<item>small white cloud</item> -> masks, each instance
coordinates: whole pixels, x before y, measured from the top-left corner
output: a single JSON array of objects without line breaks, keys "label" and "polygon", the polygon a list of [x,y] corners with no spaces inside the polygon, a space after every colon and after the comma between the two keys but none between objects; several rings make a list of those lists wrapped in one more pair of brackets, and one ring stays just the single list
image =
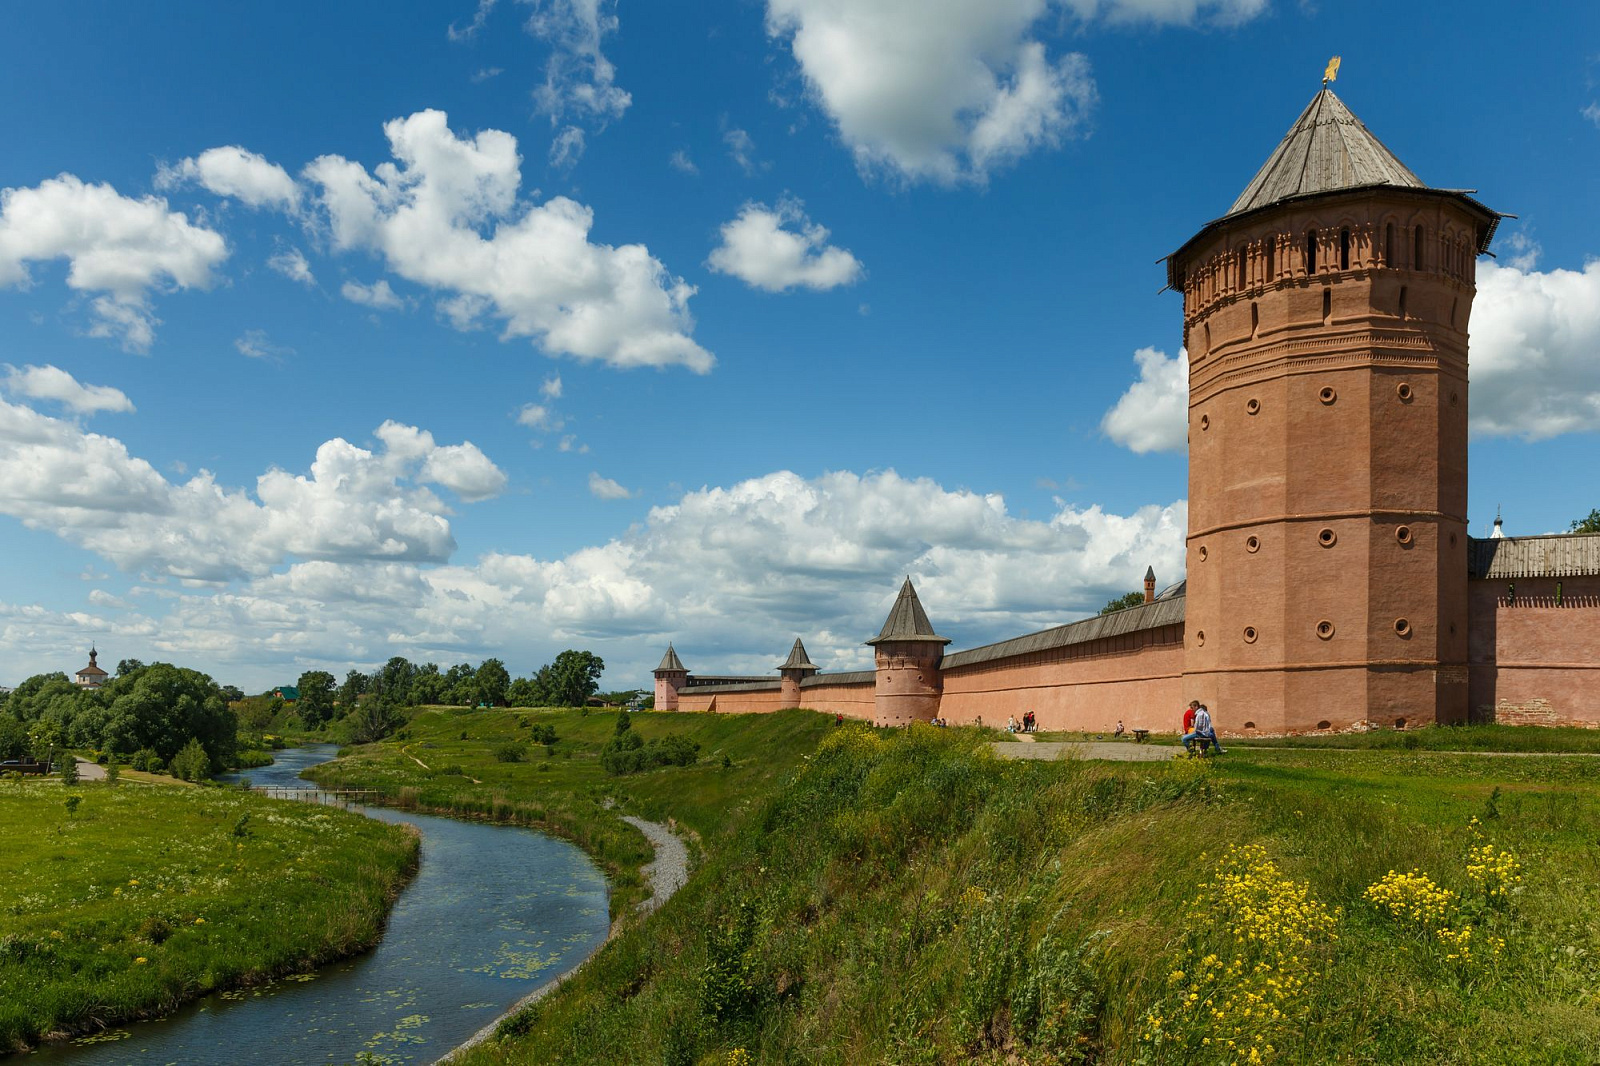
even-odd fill
[{"label": "small white cloud", "polygon": [[52,365],[15,367],[5,363],[7,391],[17,396],[60,402],[78,414],[90,414],[101,411],[134,412],[134,405],[123,392],[113,387],[80,384],[71,374]]},{"label": "small white cloud", "polygon": [[517,420],[519,424],[541,432],[554,432],[560,430],[564,424],[563,420],[553,409],[546,405],[529,403],[524,405],[518,413]]},{"label": "small white cloud", "polygon": [[418,480],[441,485],[454,491],[466,501],[475,502],[487,499],[499,494],[508,482],[508,476],[470,441],[455,445],[436,446],[428,455],[418,475]]},{"label": "small white cloud", "polygon": [[478,70],[471,75],[470,80],[475,84],[481,84],[498,76],[503,72],[503,68],[497,67],[485,67]]},{"label": "small white cloud", "polygon": [[267,260],[268,267],[276,272],[293,281],[309,286],[315,285],[315,279],[306,257],[299,249],[291,246],[279,251]]},{"label": "small white cloud", "polygon": [[566,126],[553,140],[549,155],[550,165],[559,170],[569,169],[581,159],[586,147],[586,138],[583,130],[575,126]]},{"label": "small white cloud", "polygon": [[596,472],[591,472],[588,483],[590,493],[597,498],[605,500],[630,499],[635,494],[614,480],[603,477]]},{"label": "small white cloud", "polygon": [[748,132],[740,128],[733,128],[726,131],[723,136],[723,141],[728,151],[729,155],[747,176],[753,176],[761,166],[755,158],[756,149],[753,140]]},{"label": "small white cloud", "polygon": [[1542,253],[1542,246],[1535,240],[1528,236],[1525,230],[1520,230],[1509,235],[1506,239],[1512,254],[1503,260],[1504,264],[1514,269],[1527,272],[1535,268]]},{"label": "small white cloud", "polygon": [[1063,0],[1083,20],[1099,18],[1111,23],[1144,23],[1156,25],[1199,25],[1232,26],[1241,24],[1258,16],[1268,8],[1270,0]]},{"label": "small white cloud", "polygon": [[806,218],[799,200],[784,199],[774,209],[758,203],[746,203],[737,218],[721,226],[722,243],[709,255],[711,269],[739,278],[750,285],[773,293],[797,287],[825,290],[854,283],[862,276],[862,264],[847,250],[826,244],[830,231]]},{"label": "small white cloud", "polygon": [[294,354],[294,349],[271,343],[265,331],[260,329],[250,329],[234,341],[234,346],[239,353],[250,358],[277,361],[284,356]]},{"label": "small white cloud", "polygon": [[102,608],[128,610],[134,607],[129,602],[103,590],[97,588],[90,591],[87,598],[91,605]]},{"label": "small white cloud", "polygon": [[395,293],[387,281],[381,278],[370,287],[353,281],[346,281],[341,288],[341,293],[345,299],[357,304],[379,310],[393,311],[405,309],[406,301]]},{"label": "small white cloud", "polygon": [[1136,351],[1134,357],[1139,369],[1139,377],[1102,419],[1101,428],[1114,442],[1140,454],[1156,451],[1183,451],[1187,446],[1187,360],[1184,351],[1169,359],[1163,351],[1147,347]]},{"label": "small white cloud", "polygon": [[1582,109],[1581,114],[1592,122],[1598,127],[1600,127],[1600,102],[1591,102],[1588,106]]},{"label": "small white cloud", "polygon": [[590,449],[588,445],[579,443],[575,435],[569,435],[562,436],[559,442],[558,449],[562,453],[571,452],[578,454],[587,454]]},{"label": "small white cloud", "polygon": [[470,21],[463,25],[451,24],[447,29],[448,39],[452,41],[461,41],[473,39],[484,26],[490,13],[496,5],[496,0],[478,0],[478,4]]},{"label": "small white cloud", "polygon": [[171,166],[161,165],[154,181],[158,188],[171,188],[190,182],[197,183],[216,195],[233,198],[253,208],[270,207],[290,211],[296,210],[300,201],[301,189],[283,168],[239,146],[224,146],[206,150],[197,157],[184,159]]},{"label": "small white cloud", "polygon": [[540,388],[540,392],[543,397],[551,400],[560,399],[563,394],[563,387],[562,380],[559,374],[554,374],[544,380]]},{"label": "small white cloud", "polygon": [[669,157],[669,165],[674,169],[689,175],[698,175],[699,169],[685,150],[680,148]]},{"label": "small white cloud", "polygon": [[568,112],[603,121],[621,116],[631,104],[631,94],[615,85],[615,67],[600,50],[604,36],[617,30],[616,0],[537,0],[526,26],[529,33],[554,47],[546,66],[546,82],[534,90],[535,105],[556,124]]}]

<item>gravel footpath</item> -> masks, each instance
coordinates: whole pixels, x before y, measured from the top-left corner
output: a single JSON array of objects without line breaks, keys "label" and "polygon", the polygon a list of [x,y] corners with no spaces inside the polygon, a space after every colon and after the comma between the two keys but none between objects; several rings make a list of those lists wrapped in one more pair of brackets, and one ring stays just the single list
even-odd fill
[{"label": "gravel footpath", "polygon": [[640,905],[642,912],[651,913],[665,902],[688,880],[688,855],[686,846],[665,824],[650,822],[634,816],[624,816],[623,820],[639,829],[650,841],[656,851],[656,859],[641,868],[641,872],[652,886],[652,896]]},{"label": "gravel footpath", "polygon": [[1171,745],[1146,743],[1142,744],[1125,742],[1040,742],[1030,745],[1001,742],[991,745],[997,754],[1004,758],[1019,759],[1053,760],[1061,756],[1116,761],[1170,761],[1181,749]]},{"label": "gravel footpath", "polygon": [[[688,859],[686,846],[665,824],[652,822],[633,816],[624,816],[623,820],[637,828],[648,838],[656,852],[656,860],[641,867],[641,872],[651,886],[653,894],[639,905],[641,912],[647,914],[656,910],[688,880]],[[451,1062],[460,1053],[492,1037],[501,1022],[536,1002],[555,990],[582,967],[582,962],[556,979],[527,995],[463,1043],[439,1059],[435,1065]],[[607,937],[607,942],[617,933],[618,923],[613,923]]]}]

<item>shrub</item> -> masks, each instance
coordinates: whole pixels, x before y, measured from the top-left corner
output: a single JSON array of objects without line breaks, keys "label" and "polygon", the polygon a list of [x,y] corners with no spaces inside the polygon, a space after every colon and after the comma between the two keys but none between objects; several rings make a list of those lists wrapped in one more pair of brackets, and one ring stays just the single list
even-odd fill
[{"label": "shrub", "polygon": [[506,763],[517,763],[525,760],[528,751],[526,743],[516,742],[508,742],[494,747],[493,754],[498,761]]},{"label": "shrub", "polygon": [[173,758],[171,766],[172,775],[182,780],[198,782],[208,777],[211,769],[209,757],[198,739],[192,739]]},{"label": "shrub", "polygon": [[108,785],[115,785],[120,777],[121,765],[117,757],[112,755],[106,765],[106,781]]},{"label": "shrub", "polygon": [[142,772],[159,773],[166,764],[155,750],[148,748],[144,748],[136,752],[130,759],[129,764],[132,769]]},{"label": "shrub", "polygon": [[62,754],[61,759],[60,774],[63,785],[71,787],[79,782],[79,773],[75,757],[68,751]]},{"label": "shrub", "polygon": [[534,742],[543,744],[547,746],[554,745],[558,739],[555,729],[552,725],[544,724],[535,724],[530,727],[529,739]]}]

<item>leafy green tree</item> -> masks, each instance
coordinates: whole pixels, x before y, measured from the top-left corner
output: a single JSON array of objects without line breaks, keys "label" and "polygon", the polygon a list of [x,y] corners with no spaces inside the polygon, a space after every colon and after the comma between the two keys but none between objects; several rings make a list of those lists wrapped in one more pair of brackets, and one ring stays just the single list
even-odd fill
[{"label": "leafy green tree", "polygon": [[70,787],[78,783],[80,776],[75,756],[69,751],[63,751],[56,754],[59,761],[59,773],[64,786]]},{"label": "leafy green tree", "polygon": [[553,663],[539,672],[539,679],[545,686],[551,706],[580,707],[598,690],[598,680],[604,670],[604,661],[592,652],[568,649],[559,654]]},{"label": "leafy green tree", "polygon": [[1109,601],[1099,613],[1105,615],[1129,608],[1141,605],[1145,602],[1143,591],[1134,591]]},{"label": "leafy green tree", "polygon": [[375,677],[375,690],[382,693],[395,702],[402,705],[412,703],[410,688],[416,670],[415,666],[402,656],[394,656],[388,660]]},{"label": "leafy green tree", "polygon": [[517,678],[510,683],[507,694],[509,705],[515,707],[532,707],[549,705],[543,689],[536,678]]},{"label": "leafy green tree", "polygon": [[8,698],[5,707],[12,716],[25,723],[37,720],[42,709],[50,698],[46,690],[59,691],[71,691],[77,689],[62,671],[31,676],[16,686]]},{"label": "leafy green tree", "polygon": [[338,698],[344,713],[348,713],[356,706],[360,696],[369,691],[370,679],[367,674],[352,668],[347,674],[345,679],[339,690]]},{"label": "leafy green tree", "polygon": [[336,680],[331,673],[320,670],[302,672],[298,681],[299,698],[297,710],[306,728],[318,729],[333,717]]},{"label": "leafy green tree", "polygon": [[404,724],[405,719],[398,706],[385,696],[365,700],[349,718],[352,742],[359,744],[374,743],[388,736]]},{"label": "leafy green tree", "polygon": [[22,722],[7,713],[0,713],[0,759],[20,759],[29,753],[29,739],[27,731]]},{"label": "leafy green tree", "polygon": [[105,770],[105,780],[109,786],[115,786],[120,778],[121,764],[116,755],[112,754],[109,758]]},{"label": "leafy green tree", "polygon": [[1592,509],[1588,516],[1577,520],[1571,524],[1570,531],[1574,533],[1584,533],[1589,534],[1600,533],[1600,509]]},{"label": "leafy green tree", "polygon": [[506,705],[511,678],[503,662],[497,658],[489,658],[482,663],[475,674],[474,681],[478,700],[492,707]]},{"label": "leafy green tree", "polygon": [[419,666],[412,680],[411,695],[413,704],[420,705],[442,704],[445,700],[446,686],[444,677],[436,663],[429,663]]},{"label": "leafy green tree", "polygon": [[144,668],[145,664],[142,661],[132,658],[120,660],[116,669],[115,676],[120,678],[128,676]]},{"label": "leafy green tree", "polygon": [[210,758],[199,739],[195,738],[190,740],[171,760],[170,769],[173,776],[182,780],[198,782],[210,776],[212,764]]},{"label": "leafy green tree", "polygon": [[231,685],[224,685],[219,689],[224,700],[230,703],[245,700],[245,695],[242,690],[235,686]]},{"label": "leafy green tree", "polygon": [[475,684],[475,671],[470,664],[462,663],[450,667],[443,676],[443,688],[441,697],[444,702],[454,706],[468,706],[474,703],[476,695]]}]

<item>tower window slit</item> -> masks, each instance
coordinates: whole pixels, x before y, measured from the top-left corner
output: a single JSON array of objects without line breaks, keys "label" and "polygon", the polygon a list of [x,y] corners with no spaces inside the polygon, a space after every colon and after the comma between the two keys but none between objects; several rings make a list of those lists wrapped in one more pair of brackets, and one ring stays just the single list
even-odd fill
[{"label": "tower window slit", "polygon": [[1244,290],[1247,286],[1247,275],[1248,253],[1247,246],[1241,246],[1238,252],[1237,267],[1237,289]]},{"label": "tower window slit", "polygon": [[1324,324],[1328,323],[1331,317],[1331,290],[1324,287],[1323,294],[1323,306],[1322,315]]},{"label": "tower window slit", "polygon": [[1276,275],[1275,264],[1275,253],[1276,237],[1269,237],[1266,242],[1266,262],[1265,269],[1267,282],[1270,283],[1275,280]]},{"label": "tower window slit", "polygon": [[1315,273],[1317,269],[1317,235],[1315,230],[1309,230],[1306,235],[1306,270],[1307,274]]},{"label": "tower window slit", "polygon": [[1398,317],[1405,319],[1407,312],[1407,286],[1402,286],[1399,293],[1398,308]]},{"label": "tower window slit", "polygon": [[1386,223],[1385,232],[1384,261],[1385,266],[1393,268],[1394,264],[1394,223]]},{"label": "tower window slit", "polygon": [[1340,271],[1350,270],[1350,232],[1348,228],[1341,229],[1340,236]]},{"label": "tower window slit", "polygon": [[1425,249],[1423,228],[1419,225],[1414,229],[1413,269],[1419,271],[1424,269],[1424,257]]}]

